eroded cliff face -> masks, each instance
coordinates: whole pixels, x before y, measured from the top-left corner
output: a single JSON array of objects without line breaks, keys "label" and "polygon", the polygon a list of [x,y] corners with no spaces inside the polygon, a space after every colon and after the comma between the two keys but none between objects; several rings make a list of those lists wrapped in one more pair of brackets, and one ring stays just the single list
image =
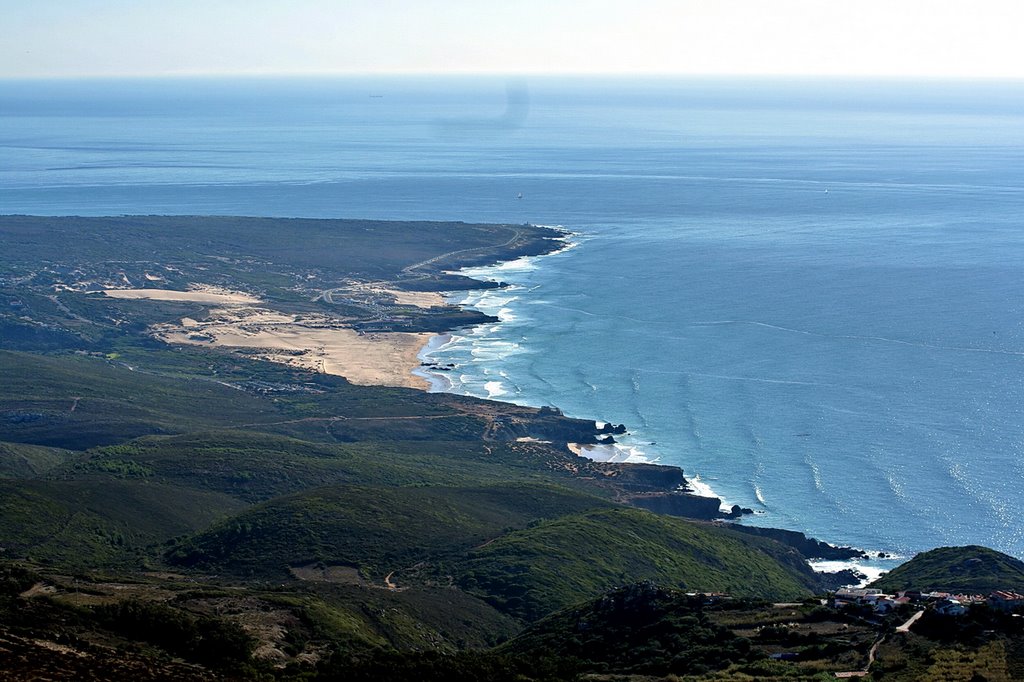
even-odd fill
[{"label": "eroded cliff face", "polygon": [[594,421],[567,417],[563,416],[560,411],[554,408],[542,408],[532,413],[525,413],[496,415],[493,419],[491,427],[484,439],[498,441],[510,441],[522,438],[531,438],[561,444],[568,443],[597,444],[600,438],[605,437],[610,431],[599,429]]},{"label": "eroded cliff face", "polygon": [[608,468],[609,474],[613,476],[620,487],[627,491],[642,492],[649,491],[653,489],[667,491],[680,491],[691,492],[682,469],[678,467],[647,463],[594,463]]},{"label": "eroded cliff face", "polygon": [[782,529],[735,525],[733,529],[752,535],[770,538],[798,550],[802,555],[810,559],[844,560],[856,558],[867,558],[867,554],[861,550],[849,547],[840,547],[809,537],[802,533],[795,531]]},{"label": "eroded cliff face", "polygon": [[704,497],[681,491],[670,491],[668,492],[658,492],[640,493],[628,496],[622,500],[631,504],[657,513],[690,518],[708,520],[726,517],[720,509],[721,499],[713,497]]},{"label": "eroded cliff face", "polygon": [[[720,498],[696,496],[688,484],[681,468],[648,463],[597,462],[579,456],[579,475],[598,477],[606,485],[615,490],[617,501],[660,513],[695,519],[707,520],[737,517],[751,510],[735,507],[730,511],[722,512]],[[495,441],[511,441],[523,439],[546,441],[556,446],[563,446],[569,443],[582,444],[615,443],[614,436],[626,433],[626,426],[605,423],[600,426],[594,421],[565,417],[558,408],[543,407],[533,411],[524,411],[494,415],[485,439]]]}]

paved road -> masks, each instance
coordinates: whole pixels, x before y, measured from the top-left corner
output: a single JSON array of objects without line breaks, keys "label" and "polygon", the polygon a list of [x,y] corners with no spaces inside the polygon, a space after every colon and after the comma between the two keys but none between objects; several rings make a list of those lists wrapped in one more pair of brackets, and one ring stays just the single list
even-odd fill
[{"label": "paved road", "polygon": [[[868,675],[871,666],[875,661],[878,648],[885,640],[887,636],[883,635],[875,641],[869,652],[867,663],[863,670],[859,671],[855,671],[835,673],[836,677],[842,679],[863,677]],[[924,614],[924,610],[920,610],[914,614],[905,622],[896,628],[896,632],[908,632],[915,622]]]},{"label": "paved road", "polygon": [[[466,253],[480,251],[487,251],[497,248],[501,248],[511,245],[521,237],[521,230],[514,229],[513,234],[507,241],[496,246],[487,246],[453,250],[402,268],[401,272],[403,276],[402,280],[373,282],[367,284],[384,288],[394,285],[402,281],[406,282],[426,279],[425,275],[410,280],[404,277],[411,275],[414,271],[456,255]],[[329,304],[334,305],[333,297],[336,293],[351,291],[351,286],[324,289],[313,301],[322,300]]]},{"label": "paved road", "polygon": [[403,273],[407,274],[413,271],[447,258],[457,254],[479,251],[485,251],[497,248],[502,248],[510,245],[518,239],[521,235],[521,230],[515,229],[512,237],[502,244],[495,246],[476,247],[456,250],[445,253],[406,267],[402,269]]},{"label": "paved road", "polygon": [[905,622],[896,628],[896,632],[908,632],[914,623],[924,614],[924,610],[920,610],[913,615]]}]

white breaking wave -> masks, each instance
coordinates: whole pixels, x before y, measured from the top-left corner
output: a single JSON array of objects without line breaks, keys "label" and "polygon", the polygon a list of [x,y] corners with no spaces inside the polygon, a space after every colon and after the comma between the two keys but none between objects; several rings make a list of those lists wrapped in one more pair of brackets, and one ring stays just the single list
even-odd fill
[{"label": "white breaking wave", "polygon": [[507,394],[507,391],[501,381],[487,381],[484,385],[488,398],[495,398]]},{"label": "white breaking wave", "polygon": [[579,455],[598,462],[635,463],[651,463],[655,461],[650,459],[638,447],[615,444],[581,445]]},{"label": "white breaking wave", "polygon": [[692,477],[687,478],[690,487],[696,495],[704,497],[719,497],[707,483],[702,480],[699,474],[696,474]]},{"label": "white breaking wave", "polygon": [[[864,576],[853,586],[862,587],[876,580],[889,571],[906,561],[909,557],[885,551],[886,558],[882,559],[876,558],[858,558],[846,560],[812,560],[807,562],[815,572],[832,573],[847,570],[852,570]],[[871,557],[877,557],[879,553],[877,550],[869,550],[865,552]]]}]

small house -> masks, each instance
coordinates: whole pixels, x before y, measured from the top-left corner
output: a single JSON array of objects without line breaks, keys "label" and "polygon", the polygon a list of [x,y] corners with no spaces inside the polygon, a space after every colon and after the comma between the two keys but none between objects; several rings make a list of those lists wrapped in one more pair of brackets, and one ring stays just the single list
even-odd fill
[{"label": "small house", "polygon": [[967,613],[967,608],[957,600],[952,598],[948,598],[937,603],[934,608],[935,612],[944,616],[961,616]]},{"label": "small house", "polygon": [[1001,611],[1008,612],[1024,607],[1024,595],[1015,592],[1007,591],[995,591],[988,596],[987,602],[991,608]]}]

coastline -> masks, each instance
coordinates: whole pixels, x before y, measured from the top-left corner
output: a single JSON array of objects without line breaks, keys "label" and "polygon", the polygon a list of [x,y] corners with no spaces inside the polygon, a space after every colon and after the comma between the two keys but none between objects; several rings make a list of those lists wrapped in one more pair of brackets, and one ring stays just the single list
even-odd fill
[{"label": "coastline", "polygon": [[[535,225],[561,234],[553,240],[562,242],[559,247],[551,251],[533,255],[523,255],[485,265],[472,265],[445,272],[447,274],[484,283],[497,284],[497,288],[472,289],[455,289],[443,292],[446,304],[475,311],[476,302],[469,302],[473,295],[478,293],[483,296],[497,292],[514,291],[518,288],[505,282],[498,275],[504,271],[524,266],[530,266],[539,259],[560,254],[577,247],[580,243],[571,239],[581,235],[558,225]],[[447,367],[443,370],[431,369],[436,364],[434,355],[453,342],[461,341],[466,338],[452,331],[448,331],[432,337],[423,347],[420,353],[421,364],[414,373],[426,379],[430,384],[429,392],[452,392],[455,383],[448,377],[448,372],[458,367]],[[495,322],[470,325],[475,328],[485,325],[499,325],[508,320],[509,311],[503,306],[494,312]],[[473,396],[480,398],[513,402],[499,394],[491,393],[485,396]]]},{"label": "coastline", "polygon": [[452,382],[445,375],[430,371],[431,362],[430,355],[435,352],[451,341],[452,333],[447,333],[433,335],[428,338],[426,343],[419,350],[416,357],[417,363],[411,374],[428,382],[427,391],[441,393],[448,392],[452,386]]},{"label": "coastline", "polygon": [[[489,283],[500,283],[501,288],[480,290],[480,296],[496,296],[498,292],[516,291],[519,287],[506,283],[500,275],[524,267],[532,269],[540,259],[561,254],[578,247],[581,242],[575,239],[583,234],[558,225],[537,225],[559,232],[562,245],[553,251],[534,255],[526,255],[482,266],[467,266],[445,273]],[[419,352],[420,366],[412,373],[430,382],[429,392],[459,393],[453,390],[457,384],[449,377],[460,368],[437,362],[436,354],[443,351],[449,344],[466,340],[465,336],[447,332],[430,338]],[[607,442],[587,443],[568,443],[567,448],[575,455],[595,462],[614,464],[637,464],[661,466],[659,457],[650,457],[638,443],[618,442],[606,434]],[[693,497],[717,499],[723,516],[735,518],[738,507],[734,509],[696,474],[685,478],[686,494]],[[445,293],[448,304],[475,310],[476,302],[469,302],[478,290],[455,290]],[[518,404],[503,392],[492,387],[496,382],[488,382],[485,386],[488,395],[466,394],[478,398]],[[498,326],[511,320],[511,312],[504,306],[513,299],[500,299],[498,309],[494,311],[497,321],[486,326]],[[593,416],[566,415],[580,419],[593,419]],[[596,429],[602,429],[606,423],[595,420]],[[521,403],[525,406],[538,408],[543,406]]]},{"label": "coastline", "polygon": [[[482,266],[467,266],[445,273],[489,283],[501,283],[501,289],[483,289],[481,296],[492,295],[500,291],[514,291],[518,288],[502,280],[501,274],[524,266],[532,268],[540,259],[561,254],[578,247],[581,242],[573,239],[580,237],[582,233],[570,230],[560,225],[536,225],[560,233],[561,247],[549,252],[535,255],[527,255]],[[455,383],[449,378],[450,374],[458,371],[458,366],[437,369],[436,354],[443,351],[451,343],[466,339],[452,332],[448,332],[430,337],[419,353],[421,362],[413,374],[430,382],[429,392],[454,392]],[[569,449],[575,455],[597,462],[659,465],[659,458],[647,456],[639,444],[618,443],[613,441],[604,443],[568,443]],[[720,499],[725,510],[725,501],[697,476],[694,480],[686,478],[690,493],[696,496]],[[475,303],[467,303],[476,290],[453,290],[445,293],[447,304],[474,309]],[[489,324],[499,326],[510,319],[510,313],[503,303],[511,299],[506,299],[496,312],[497,321]],[[495,392],[489,388],[488,395],[467,394],[479,398],[515,403],[500,392]],[[569,415],[576,418],[594,419],[590,416]],[[596,427],[601,428],[604,423],[595,420]],[[526,405],[533,407],[542,407],[537,405]]]},{"label": "coastline", "polygon": [[[647,499],[642,496],[630,501],[634,505],[661,513],[685,516],[691,515],[720,523],[728,523],[738,530],[757,535],[766,535],[800,550],[812,549],[812,554],[805,554],[808,565],[816,572],[846,577],[846,584],[867,584],[906,559],[887,553],[885,559],[876,559],[877,552],[820,541],[796,531],[760,526],[749,526],[734,522],[754,512],[727,503],[698,474],[682,478],[684,488],[669,499]],[[466,338],[450,332],[429,337],[418,354],[420,364],[412,373],[429,382],[428,392],[459,393],[450,375],[458,371],[458,367],[439,362],[437,354],[450,344]],[[641,444],[628,443],[628,433],[624,443],[615,441],[592,443],[566,443],[573,455],[599,463],[665,467],[675,470],[679,467],[660,464],[658,457],[651,457],[642,450]],[[573,238],[580,234],[558,226],[541,226],[560,231],[563,235],[564,246],[548,253],[524,256],[484,266],[470,266],[446,273],[487,282],[499,282],[504,286],[497,291],[516,290],[501,279],[501,273],[525,265],[530,267],[541,258],[562,253],[579,245]],[[444,294],[448,304],[476,309],[468,302],[474,290],[453,290]],[[534,407],[543,407],[526,403],[518,403],[492,391],[488,384],[486,396],[465,392],[474,397]],[[707,505],[690,504],[679,498],[689,498],[689,502],[716,500],[718,514],[711,513]],[[503,305],[497,312],[497,321],[489,324],[500,326],[511,314]],[[595,420],[595,428],[601,429],[605,424]],[[591,420],[591,416],[566,415]],[[495,290],[488,289],[483,295],[494,294]]]},{"label": "coastline", "polygon": [[[522,287],[509,286],[502,277],[518,269],[534,269],[539,257],[560,254],[579,245],[578,234],[560,227],[534,226],[555,233],[529,245],[513,244],[518,237],[494,248],[449,252],[444,257],[473,254],[467,265],[455,270],[443,270],[432,260],[414,265],[413,270],[432,264],[431,272],[389,282],[365,281],[320,293],[327,303],[336,303],[332,296],[366,292],[377,301],[382,294],[400,306],[412,306],[411,320],[425,320],[440,311],[437,302],[450,309],[473,310],[467,302],[492,297],[493,309],[474,311],[481,322],[452,327],[440,334],[423,331],[395,331],[393,326],[376,325],[371,329],[333,313],[288,312],[249,294],[193,283],[184,291],[156,289],[109,289],[103,294],[117,298],[214,304],[200,321],[186,316],[178,322],[151,326],[149,334],[167,343],[222,347],[266,360],[343,377],[353,384],[405,387],[430,392],[459,393],[458,366],[436,361],[436,354],[453,342],[474,342],[471,331],[460,333],[454,330],[499,326],[516,318],[509,305]],[[675,482],[647,483],[642,491],[622,492],[618,501],[655,512],[701,520],[736,519],[751,510],[728,506],[696,475],[687,479],[679,467],[663,465],[643,451],[642,443],[632,444],[624,426],[568,416],[578,424],[569,435],[558,428],[521,429],[504,435],[523,441],[556,442],[576,456],[620,474]],[[488,395],[465,394],[526,408],[563,419],[560,409],[511,401],[497,379],[482,385]],[[820,559],[835,561],[868,557],[863,552],[812,541],[808,546],[822,549]],[[502,341],[475,360],[500,359],[507,352],[514,352],[519,344]],[[798,532],[767,529],[768,533],[792,546],[809,540]],[[453,286],[475,278],[480,286]],[[620,444],[611,435],[626,436]],[[494,379],[506,377],[500,370]],[[810,560],[819,554],[804,554]],[[403,283],[413,291],[405,293]]]},{"label": "coastline", "polygon": [[[494,295],[498,292],[517,291],[518,287],[507,283],[501,278],[502,273],[524,267],[532,268],[540,259],[561,254],[578,247],[581,242],[573,239],[583,235],[559,225],[537,225],[558,232],[563,246],[547,253],[523,256],[482,266],[467,266],[447,273],[487,283],[501,283],[501,288],[480,290],[480,296]],[[430,338],[420,351],[421,364],[412,374],[426,379],[430,384],[429,392],[454,392],[455,383],[448,377],[458,370],[458,366],[439,368],[435,355],[454,342],[462,341],[467,338],[450,331]],[[643,451],[640,444],[608,442],[604,443],[569,443],[569,449],[573,454],[597,462],[641,464],[659,464],[659,458],[650,456]],[[476,310],[474,302],[467,302],[477,290],[454,290],[444,293],[448,304]],[[692,493],[698,496],[720,498],[709,486],[697,477],[695,481],[687,480]],[[498,326],[511,319],[511,312],[504,306],[513,298],[502,301],[495,313],[497,321],[486,325]],[[518,404],[504,393],[488,387],[488,395],[466,394],[474,397]],[[576,418],[594,419],[590,416],[569,415]],[[599,429],[605,422],[595,421]],[[532,407],[542,406],[525,404]]]},{"label": "coastline", "polygon": [[205,320],[183,317],[178,324],[159,324],[152,327],[149,332],[164,343],[229,348],[272,362],[340,376],[356,385],[376,385],[428,389],[428,378],[415,374],[421,347],[432,335],[422,332],[364,332],[344,326],[343,321],[326,315],[299,315],[286,313],[267,307],[265,302],[248,294],[197,286],[185,292],[155,289],[107,289],[102,292],[106,297],[139,300],[209,303],[225,307],[211,308]]},{"label": "coastline", "polygon": [[[426,354],[453,337],[447,330],[496,319],[454,304],[445,296],[471,280],[443,269],[441,263],[452,261],[467,268],[504,264],[565,249],[565,231],[545,226],[492,224],[475,226],[477,245],[440,253],[425,251],[430,257],[395,270],[390,279],[340,276],[303,292],[318,308],[203,282],[201,273],[192,273],[186,281],[175,282],[180,288],[166,288],[166,277],[144,273],[151,287],[135,288],[127,277],[102,282],[98,291],[95,279],[72,281],[64,286],[70,290],[122,300],[148,302],[155,306],[194,304],[208,307],[196,313],[176,311],[178,319],[149,325],[149,336],[169,344],[216,347],[271,362],[342,377],[355,385],[400,387],[428,391],[446,391],[451,385],[435,372],[425,372]],[[488,234],[489,242],[480,243],[480,234]],[[450,248],[450,241],[439,246]]]}]

